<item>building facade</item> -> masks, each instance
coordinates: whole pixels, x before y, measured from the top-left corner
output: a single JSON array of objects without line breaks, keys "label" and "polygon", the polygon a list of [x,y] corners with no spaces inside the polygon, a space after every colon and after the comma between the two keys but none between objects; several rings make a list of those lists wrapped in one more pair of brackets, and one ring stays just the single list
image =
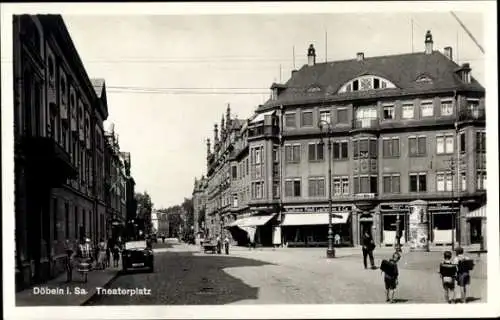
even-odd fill
[{"label": "building facade", "polygon": [[[247,211],[236,215],[237,220],[225,225],[247,232],[263,245],[272,244],[322,246],[327,244],[328,226],[328,183],[331,183],[334,216],[333,221],[334,233],[340,236],[340,245],[357,246],[364,231],[372,234],[378,245],[394,245],[397,229],[402,232],[401,243],[415,238],[409,217],[413,201],[420,200],[425,204],[425,222],[428,228],[428,239],[431,244],[449,245],[453,242],[464,245],[485,242],[486,167],[485,116],[484,89],[471,75],[470,64],[457,65],[453,60],[452,48],[448,47],[441,52],[434,50],[431,32],[426,32],[423,52],[367,58],[360,52],[351,60],[317,63],[313,45],[308,48],[308,64],[293,72],[286,84],[272,84],[271,98],[257,109],[256,114],[248,122],[246,142],[249,158],[248,180],[243,182],[250,191]],[[239,166],[222,152],[218,140],[215,148],[208,158],[208,201],[211,212],[215,212],[217,195],[236,194],[238,175],[228,177],[227,169]],[[332,176],[328,177],[329,139],[331,139]],[[223,189],[225,179],[228,189]],[[323,130],[317,125],[321,122]]]},{"label": "building facade", "polygon": [[205,227],[205,217],[207,202],[206,192],[207,188],[207,179],[202,175],[200,179],[195,178],[194,186],[192,194],[194,223],[194,231],[195,235],[200,236],[206,236]]},{"label": "building facade", "polygon": [[96,240],[106,232],[102,222],[102,202],[101,183],[104,179],[104,171],[96,165],[102,152],[102,123],[108,116],[104,87],[98,96],[92,82],[87,74],[61,17],[56,15],[20,15],[13,18],[14,78],[14,114],[15,160],[16,280],[17,290],[35,283],[39,283],[55,276],[64,270],[65,240],[75,241],[86,236]]}]

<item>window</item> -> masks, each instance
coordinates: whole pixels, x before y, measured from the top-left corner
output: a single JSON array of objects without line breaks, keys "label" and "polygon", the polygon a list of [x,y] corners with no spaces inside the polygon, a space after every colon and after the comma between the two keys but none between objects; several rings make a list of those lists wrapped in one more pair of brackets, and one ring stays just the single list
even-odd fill
[{"label": "window", "polygon": [[305,111],[307,112],[302,112],[301,126],[313,126],[313,112],[311,111]]},{"label": "window", "polygon": [[427,141],[425,136],[422,136],[418,137],[410,137],[408,138],[409,142],[409,154],[411,157],[420,156],[425,156],[426,154],[426,147]]},{"label": "window", "polygon": [[294,113],[286,113],[285,116],[285,126],[288,127],[296,127],[296,114]]},{"label": "window", "polygon": [[482,131],[477,131],[476,134],[476,153],[486,153],[486,132]]},{"label": "window", "polygon": [[300,197],[301,195],[301,180],[299,179],[286,179],[285,182],[285,196],[290,197]]},{"label": "window", "polygon": [[273,146],[273,162],[275,163],[279,162],[279,150],[278,146]]},{"label": "window", "polygon": [[400,141],[398,137],[394,137],[392,138],[383,138],[383,157],[386,158],[395,157],[399,157],[400,155]]},{"label": "window", "polygon": [[410,192],[426,192],[427,190],[427,184],[426,173],[411,173],[410,175],[409,184],[409,188]]},{"label": "window", "polygon": [[262,199],[263,197],[263,182],[261,181],[257,182],[252,182],[252,198],[255,199]]},{"label": "window", "polygon": [[285,148],[285,154],[286,162],[291,163],[301,162],[300,161],[300,144],[296,144],[298,145],[286,145]]},{"label": "window", "polygon": [[413,119],[414,117],[414,108],[413,104],[406,104],[402,106],[402,118],[405,119]]},{"label": "window", "polygon": [[387,80],[376,76],[370,75],[365,75],[367,76],[362,76],[347,83],[343,85],[339,91],[339,93],[355,91],[375,90],[379,89],[390,88],[397,88],[394,84]]},{"label": "window", "polygon": [[353,149],[354,159],[361,158],[376,158],[378,155],[378,143],[376,138],[366,138],[358,140],[353,140]]},{"label": "window", "polygon": [[467,189],[467,181],[466,172],[461,172],[461,191],[466,191]]},{"label": "window", "polygon": [[260,164],[262,159],[261,158],[261,149],[260,147],[253,150],[255,150],[255,164]]},{"label": "window", "polygon": [[332,143],[333,153],[333,159],[336,160],[344,160],[348,159],[348,142],[346,141],[337,141]]},{"label": "window", "polygon": [[232,166],[232,179],[237,179],[237,168],[236,166]]},{"label": "window", "polygon": [[250,159],[246,158],[246,175],[249,175],[249,160]]},{"label": "window", "polygon": [[372,107],[361,107],[356,110],[356,119],[373,119],[377,118],[377,112],[376,108]]},{"label": "window", "polygon": [[432,117],[434,112],[434,107],[432,102],[422,102],[420,108],[422,117]]},{"label": "window", "polygon": [[354,193],[359,194],[373,194],[377,193],[377,176],[355,176],[354,178],[353,176],[354,188]]},{"label": "window", "polygon": [[235,194],[233,196],[233,207],[238,207],[238,196],[239,195]]},{"label": "window", "polygon": [[323,122],[331,123],[331,115],[330,111],[320,111],[320,121],[325,121]]},{"label": "window", "polygon": [[273,181],[273,199],[279,199],[280,197],[280,190],[279,192],[280,188],[279,181]]},{"label": "window", "polygon": [[324,144],[318,143],[319,144],[314,143],[310,143],[308,146],[309,156],[309,161],[320,161],[324,160]]},{"label": "window", "polygon": [[468,110],[471,116],[475,118],[479,118],[479,100],[473,99],[469,99],[467,100]]},{"label": "window", "polygon": [[386,120],[391,120],[395,118],[394,115],[394,106],[390,105],[392,106],[384,106],[383,113],[383,119]]},{"label": "window", "polygon": [[337,109],[337,123],[348,123],[348,115],[347,111],[349,111],[345,108],[341,108],[343,109],[338,108],[340,109]]},{"label": "window", "polygon": [[486,171],[484,170],[478,170],[477,173],[477,182],[476,180],[478,190],[486,190],[487,179],[486,178]]},{"label": "window", "polygon": [[465,132],[460,132],[460,153],[465,153],[466,151],[466,136]]},{"label": "window", "polygon": [[317,178],[309,178],[309,186],[308,193],[310,197],[324,197],[325,195],[325,179],[321,177]]},{"label": "window", "polygon": [[440,106],[441,112],[441,116],[452,116],[453,114],[453,105],[451,100],[444,100],[446,101],[441,101],[441,108]]},{"label": "window", "polygon": [[70,221],[69,213],[70,215],[69,208],[69,204],[67,203],[65,203],[65,237],[66,239],[70,239],[70,226],[69,219]]},{"label": "window", "polygon": [[436,149],[437,154],[453,154],[454,150],[454,140],[453,136],[437,136],[436,139],[436,145],[437,151]]},{"label": "window", "polygon": [[53,240],[58,240],[58,224],[59,220],[58,213],[58,200],[57,198],[53,198],[53,209],[52,207],[53,213]]},{"label": "window", "polygon": [[347,177],[334,177],[333,180],[333,193],[335,196],[348,195],[349,193],[349,178]]},{"label": "window", "polygon": [[400,175],[398,174],[392,174],[388,175],[384,175],[383,178],[383,192],[386,193],[400,193]]},{"label": "window", "polygon": [[436,189],[438,192],[451,191],[453,190],[453,177],[451,173],[452,172],[440,172],[442,173],[437,173],[436,178]]}]

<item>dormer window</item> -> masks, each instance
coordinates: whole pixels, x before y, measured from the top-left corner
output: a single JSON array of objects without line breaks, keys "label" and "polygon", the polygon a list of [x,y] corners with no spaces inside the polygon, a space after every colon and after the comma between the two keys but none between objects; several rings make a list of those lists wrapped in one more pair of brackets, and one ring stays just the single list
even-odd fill
[{"label": "dormer window", "polygon": [[432,83],[433,81],[429,76],[425,75],[420,75],[416,80],[417,83]]},{"label": "dormer window", "polygon": [[376,76],[369,75],[365,75],[350,81],[342,86],[338,93],[341,93],[359,91],[377,90],[389,88],[397,88],[393,83],[386,79]]},{"label": "dormer window", "polygon": [[320,90],[322,89],[318,86],[314,86],[310,87],[307,91],[309,93],[313,93],[322,91]]}]

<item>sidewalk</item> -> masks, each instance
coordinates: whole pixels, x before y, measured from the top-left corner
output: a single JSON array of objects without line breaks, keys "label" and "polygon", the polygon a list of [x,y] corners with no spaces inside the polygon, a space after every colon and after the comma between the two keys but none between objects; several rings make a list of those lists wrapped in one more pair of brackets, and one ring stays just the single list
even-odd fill
[{"label": "sidewalk", "polygon": [[66,274],[64,273],[44,284],[37,285],[23,291],[16,293],[16,306],[78,306],[83,304],[93,296],[96,292],[98,287],[103,287],[117,276],[121,268],[108,268],[104,270],[94,270],[88,273],[88,283],[82,282],[80,275],[75,269],[73,272],[73,283],[65,283],[66,279]]}]

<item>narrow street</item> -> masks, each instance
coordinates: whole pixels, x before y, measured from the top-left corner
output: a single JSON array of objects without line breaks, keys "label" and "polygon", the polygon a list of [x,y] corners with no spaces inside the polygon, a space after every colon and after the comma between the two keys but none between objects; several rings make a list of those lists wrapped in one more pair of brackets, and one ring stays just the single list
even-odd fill
[{"label": "narrow street", "polygon": [[[199,253],[199,247],[182,244],[167,245],[158,244],[155,250],[155,274],[136,272],[128,274],[121,274],[107,287],[124,289],[141,288],[151,289],[151,295],[135,296],[96,296],[86,305],[158,305],[251,304],[278,304],[375,303],[385,303],[383,276],[379,270],[364,270],[360,252],[350,248],[337,250],[338,259],[330,260],[323,258],[324,249],[275,249],[250,250],[243,248],[234,248],[229,256]],[[441,252],[430,253],[410,253],[403,255],[400,264],[400,275],[399,285],[396,295],[398,303],[444,303],[441,283],[437,274],[436,266],[441,257]],[[479,259],[473,256],[477,264],[472,274],[470,293],[470,302],[486,302],[486,254]],[[380,264],[380,260],[385,257],[386,250],[376,257],[376,265]]]}]

